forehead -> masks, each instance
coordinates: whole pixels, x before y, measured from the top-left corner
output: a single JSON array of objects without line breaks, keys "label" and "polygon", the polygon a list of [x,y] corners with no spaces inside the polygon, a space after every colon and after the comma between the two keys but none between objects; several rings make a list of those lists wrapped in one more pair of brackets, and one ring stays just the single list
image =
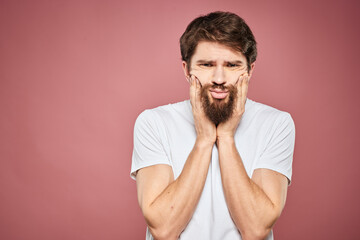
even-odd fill
[{"label": "forehead", "polygon": [[203,41],[199,42],[196,48],[193,56],[192,60],[198,61],[196,60],[218,61],[245,61],[246,59],[244,55],[240,52],[233,49],[225,45],[218,43],[214,42]]}]

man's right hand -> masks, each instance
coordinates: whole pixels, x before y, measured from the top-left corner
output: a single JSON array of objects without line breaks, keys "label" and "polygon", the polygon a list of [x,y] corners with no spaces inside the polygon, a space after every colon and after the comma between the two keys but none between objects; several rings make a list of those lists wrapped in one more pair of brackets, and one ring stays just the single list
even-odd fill
[{"label": "man's right hand", "polygon": [[159,164],[143,168],[139,170],[136,177],[139,203],[152,236],[156,239],[161,239],[169,240],[178,239],[191,219],[201,196],[207,176],[210,163],[213,146],[216,140],[216,126],[207,117],[204,112],[201,100],[201,85],[198,79],[194,75],[189,79],[190,85],[190,98],[196,132],[196,142],[185,163],[180,175],[175,180],[173,170],[171,166]]},{"label": "man's right hand", "polygon": [[216,140],[216,127],[214,123],[209,120],[205,114],[201,100],[201,89],[202,87],[200,82],[195,75],[191,75],[188,79],[190,83],[190,102],[191,102],[194,121],[197,137],[196,141],[205,143],[214,144]]},{"label": "man's right hand", "polygon": [[206,180],[211,159],[212,150],[216,139],[216,127],[207,117],[204,112],[201,101],[201,84],[194,75],[189,81],[191,85],[190,88],[190,97],[197,136],[195,144],[187,159],[179,176],[175,180],[173,170],[171,166],[160,164],[142,168],[138,172],[136,177],[139,203],[152,236],[156,239],[174,240],[179,238],[194,214],[197,205],[200,199]]}]

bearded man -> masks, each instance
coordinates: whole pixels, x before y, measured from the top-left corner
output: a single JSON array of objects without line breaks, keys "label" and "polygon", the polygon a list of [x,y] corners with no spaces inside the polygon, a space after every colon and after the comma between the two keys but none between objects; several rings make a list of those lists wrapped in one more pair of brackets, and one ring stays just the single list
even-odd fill
[{"label": "bearded man", "polygon": [[195,19],[190,23],[180,39],[183,71],[190,85],[190,100],[146,110],[140,114],[135,124],[131,176],[136,180],[139,204],[148,226],[145,239],[223,240],[246,239],[273,239],[272,228],[284,208],[288,186],[291,180],[293,154],[295,138],[295,126],[290,114],[251,100],[247,98],[248,84],[253,72],[257,53],[255,38],[247,24],[238,15],[228,12],[214,12]]}]

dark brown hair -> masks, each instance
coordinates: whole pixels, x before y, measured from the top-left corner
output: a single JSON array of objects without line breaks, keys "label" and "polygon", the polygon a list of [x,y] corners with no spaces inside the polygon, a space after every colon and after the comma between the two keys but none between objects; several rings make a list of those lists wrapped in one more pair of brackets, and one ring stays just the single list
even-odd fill
[{"label": "dark brown hair", "polygon": [[196,47],[200,41],[205,41],[216,42],[227,46],[235,50],[243,53],[246,58],[248,71],[250,71],[251,64],[256,61],[257,53],[256,42],[253,33],[243,19],[233,13],[216,11],[218,12],[213,12],[195,19],[189,24],[180,39],[180,45],[182,60],[186,62],[189,69],[190,65],[190,61],[195,51]]}]

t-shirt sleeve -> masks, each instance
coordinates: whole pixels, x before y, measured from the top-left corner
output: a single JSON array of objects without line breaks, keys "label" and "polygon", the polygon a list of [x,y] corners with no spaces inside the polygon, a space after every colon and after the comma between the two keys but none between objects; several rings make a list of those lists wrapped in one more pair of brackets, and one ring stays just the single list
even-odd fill
[{"label": "t-shirt sleeve", "polygon": [[265,168],[273,170],[278,172],[286,176],[288,179],[289,186],[291,184],[293,156],[295,140],[295,127],[294,122],[290,114],[283,111],[274,124],[274,128],[270,132],[269,140],[267,143],[265,148],[257,162],[254,169],[261,168]]},{"label": "t-shirt sleeve", "polygon": [[167,156],[164,148],[162,139],[164,138],[163,133],[164,130],[160,119],[157,119],[157,115],[150,110],[144,110],[138,117],[135,123],[134,130],[134,143],[132,159],[131,172],[130,176],[135,179],[137,171],[142,168],[158,164],[164,164],[171,165]]}]

